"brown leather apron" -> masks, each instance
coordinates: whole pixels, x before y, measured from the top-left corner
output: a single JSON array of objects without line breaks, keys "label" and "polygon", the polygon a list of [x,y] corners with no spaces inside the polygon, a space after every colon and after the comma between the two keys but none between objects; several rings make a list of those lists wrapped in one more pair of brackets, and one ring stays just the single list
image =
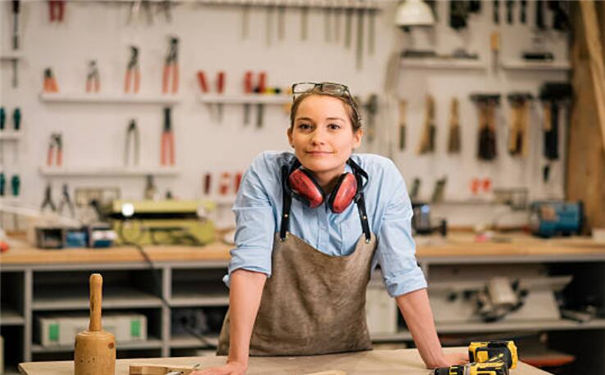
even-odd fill
[{"label": "brown leather apron", "polygon": [[[345,256],[332,256],[324,254],[294,235],[289,233],[283,242],[276,233],[272,257],[272,277],[268,278],[264,288],[258,313],[252,333],[250,345],[250,355],[257,356],[302,355],[312,355],[367,350],[371,349],[371,342],[367,327],[365,309],[366,289],[371,274],[371,263],[376,247],[376,240],[373,234],[369,242],[361,236],[352,254]],[[229,313],[228,311],[219,338],[217,355],[227,355],[229,350]]]}]

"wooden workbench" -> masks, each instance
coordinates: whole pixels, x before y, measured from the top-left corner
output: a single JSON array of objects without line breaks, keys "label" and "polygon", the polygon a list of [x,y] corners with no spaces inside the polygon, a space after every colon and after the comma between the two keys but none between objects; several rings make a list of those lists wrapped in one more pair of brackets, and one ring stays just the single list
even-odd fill
[{"label": "wooden workbench", "polygon": [[[477,242],[471,233],[454,233],[445,238],[435,236],[429,237],[416,236],[418,260],[444,258],[493,257],[533,257],[556,256],[563,261],[568,258],[578,259],[578,257],[605,259],[605,244],[595,242],[590,238],[571,237],[567,238],[542,239],[523,234],[514,234],[500,235],[489,241]],[[28,247],[14,247],[8,252],[0,255],[0,265],[94,263],[128,263],[145,261],[139,251],[132,247],[116,247],[104,249],[72,249],[44,250]],[[153,262],[176,261],[228,261],[229,251],[233,246],[220,242],[216,242],[203,247],[179,246],[145,246],[145,251]]]},{"label": "wooden workbench", "polygon": [[[248,375],[299,375],[331,370],[342,370],[348,375],[392,375],[396,374],[415,375],[426,375],[433,372],[426,369],[416,349],[406,349],[404,350],[377,350],[364,352],[317,356],[305,357],[251,357],[249,364]],[[155,364],[179,366],[192,366],[197,363],[201,364],[200,369],[225,363],[225,357],[209,356],[211,357],[202,357],[160,358],[146,359],[125,359],[117,361],[115,375],[128,375],[129,364]],[[20,364],[19,369],[22,375],[73,375],[73,361],[63,361],[61,362],[33,362]],[[545,375],[549,373],[519,362],[518,367],[510,372],[511,375]],[[464,351],[464,348],[448,348],[447,351]]]}]

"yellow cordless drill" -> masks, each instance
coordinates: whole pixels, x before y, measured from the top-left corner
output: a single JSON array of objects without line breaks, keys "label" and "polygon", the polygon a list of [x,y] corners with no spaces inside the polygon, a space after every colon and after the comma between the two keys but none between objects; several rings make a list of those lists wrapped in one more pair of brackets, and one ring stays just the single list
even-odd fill
[{"label": "yellow cordless drill", "polygon": [[515,368],[518,361],[517,348],[513,341],[491,341],[487,342],[472,342],[469,346],[469,357],[470,363],[462,365],[457,365],[444,368],[435,369],[434,375],[509,375],[509,369]]}]

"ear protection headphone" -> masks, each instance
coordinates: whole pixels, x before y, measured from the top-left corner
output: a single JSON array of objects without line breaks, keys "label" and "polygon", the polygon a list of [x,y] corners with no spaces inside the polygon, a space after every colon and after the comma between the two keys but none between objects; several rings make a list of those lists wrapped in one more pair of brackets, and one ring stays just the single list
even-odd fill
[{"label": "ear protection headphone", "polygon": [[[284,178],[284,190],[310,208],[316,208],[326,201],[327,195],[309,170],[302,168],[299,161],[296,158],[288,170],[287,178]],[[357,200],[365,185],[361,183],[364,177],[367,183],[368,176],[366,172],[350,159],[346,162],[353,168],[353,173],[347,172],[340,175],[332,192],[328,197],[327,204],[331,211],[335,213],[342,213],[352,202]]]}]

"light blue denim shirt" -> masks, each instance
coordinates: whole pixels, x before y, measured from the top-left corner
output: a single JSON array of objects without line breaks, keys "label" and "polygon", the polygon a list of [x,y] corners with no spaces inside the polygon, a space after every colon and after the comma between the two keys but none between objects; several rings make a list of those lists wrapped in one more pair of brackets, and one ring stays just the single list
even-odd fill
[{"label": "light blue denim shirt", "polygon": [[[380,264],[386,289],[391,296],[397,296],[427,287],[426,280],[415,258],[415,245],[411,232],[412,209],[405,183],[396,166],[387,158],[370,154],[353,154],[352,159],[368,173],[369,179],[364,191],[370,229],[377,238],[377,250],[372,263],[372,270]],[[228,274],[239,268],[264,273],[271,277],[273,242],[281,224],[282,202],[283,194],[280,175],[281,166],[291,162],[294,155],[288,152],[264,152],[256,157],[244,175],[233,208],[236,220],[235,248],[231,250]],[[304,206],[300,201],[292,199],[289,232],[299,237],[317,250],[332,256],[346,256],[353,252],[362,232],[358,210],[355,204],[351,204],[342,214],[332,213],[325,203],[314,209]],[[224,281],[229,286],[229,275],[225,275]]]}]

